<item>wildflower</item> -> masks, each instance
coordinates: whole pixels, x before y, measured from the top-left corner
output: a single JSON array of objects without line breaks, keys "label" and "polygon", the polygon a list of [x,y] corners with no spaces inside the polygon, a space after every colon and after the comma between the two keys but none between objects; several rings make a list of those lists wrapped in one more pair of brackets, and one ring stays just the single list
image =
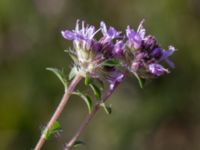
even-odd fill
[{"label": "wildflower", "polygon": [[[128,26],[125,32],[125,38],[122,36],[120,31],[117,31],[113,26],[107,27],[103,20],[100,24],[100,28],[96,30],[94,26],[90,25],[86,25],[82,20],[81,24],[78,19],[75,29],[71,31],[67,30],[61,32],[64,38],[68,40],[73,41],[73,48],[70,52],[75,58],[75,65],[77,68],[76,70],[84,76],[89,75],[95,78],[107,78],[107,80],[111,85],[120,78],[121,74],[126,69],[119,69],[118,66],[104,66],[108,60],[118,60],[119,64],[127,69],[132,73],[137,75],[142,78],[148,78],[157,77],[169,73],[169,69],[165,68],[161,63],[166,62],[172,69],[174,66],[173,62],[168,58],[173,54],[175,50],[174,46],[169,46],[168,51],[161,48],[157,41],[155,37],[151,35],[146,35],[146,31],[144,27],[143,28],[144,20],[140,23],[137,30],[135,30]],[[102,36],[99,40],[95,39],[95,35],[101,30]]]},{"label": "wildflower", "polygon": [[137,32],[133,29],[130,28],[130,26],[127,26],[126,33],[126,35],[128,39],[127,43],[127,47],[129,47],[129,48],[134,50],[137,49],[141,48],[142,44],[142,42],[144,39],[146,30],[145,30],[143,26],[144,20],[142,20],[137,30]]},{"label": "wildflower", "polygon": [[127,44],[127,46],[131,49],[139,49],[140,48],[142,43],[142,39],[139,33],[135,32],[134,30],[129,27],[131,26],[128,26],[126,30],[126,34],[128,39]]},{"label": "wildflower", "polygon": [[[41,137],[36,145],[35,149],[40,149],[44,143],[55,131],[59,131],[60,127],[59,123],[56,121],[60,115],[68,101],[69,97],[73,94],[80,96],[86,102],[90,115],[89,113],[73,138],[67,143],[65,149],[69,149],[75,145],[76,141],[81,133],[83,128],[85,127],[101,106],[105,109],[106,113],[111,114],[111,107],[105,105],[106,100],[110,97],[116,88],[123,80],[128,71],[135,75],[138,80],[141,87],[142,87],[142,81],[140,78],[148,79],[149,78],[162,76],[170,71],[160,63],[165,62],[172,68],[175,66],[169,58],[175,51],[174,46],[169,46],[168,50],[163,49],[152,35],[145,35],[146,31],[143,26],[144,20],[141,22],[136,31],[129,26],[126,27],[125,36],[121,36],[121,32],[117,31],[114,27],[107,27],[103,20],[100,24],[100,27],[97,31],[94,26],[85,24],[86,22],[77,20],[75,28],[73,31],[67,30],[61,31],[62,36],[66,39],[73,42],[73,49],[69,50],[68,51],[74,62],[74,66],[71,71],[68,78],[66,78],[62,71],[55,68],[46,68],[56,74],[63,84],[65,88],[65,92],[63,97],[54,114],[42,133]],[[75,89],[82,77],[85,78],[85,84],[90,86],[95,96],[99,100],[94,106],[92,104],[91,98],[80,91],[76,92]],[[97,78],[98,81],[107,83],[106,87],[99,88],[90,78]],[[94,37],[100,30],[103,36],[98,40]],[[68,80],[72,82],[68,86]],[[102,97],[101,92],[104,92]]]},{"label": "wildflower", "polygon": [[126,36],[127,40],[126,43],[126,47],[124,55],[123,63],[128,69],[131,72],[138,75],[143,78],[147,78],[156,77],[169,73],[169,70],[163,67],[161,64],[164,60],[172,69],[174,66],[173,61],[169,60],[169,56],[170,56],[174,53],[175,49],[173,46],[169,46],[169,49],[167,50],[162,49],[159,45],[155,38],[151,35],[145,35],[146,30],[144,29],[143,25],[144,21],[142,21],[139,26],[136,33],[133,28],[132,30],[129,25],[126,30]]},{"label": "wildflower", "polygon": [[114,39],[117,38],[121,37],[120,36],[120,33],[122,32],[118,32],[114,27],[109,27],[107,30],[106,24],[102,21],[100,24],[100,28],[103,35],[102,42],[105,43],[109,42]]},{"label": "wildflower", "polygon": [[95,27],[90,25],[85,25],[85,23],[83,20],[80,26],[80,20],[77,20],[75,30],[70,31],[68,30],[62,31],[61,33],[62,35],[65,39],[73,41],[73,50],[69,51],[76,59],[75,63],[80,73],[84,76],[86,76],[87,73],[93,73],[94,69],[98,66],[98,61],[102,61],[101,60],[103,56],[99,53],[98,52],[100,48],[94,37],[99,30],[95,30]]},{"label": "wildflower", "polygon": [[[73,41],[74,50],[73,48],[70,52],[75,58],[75,62],[76,70],[84,76],[89,75],[94,78],[105,78],[109,81],[111,81],[110,84],[114,86],[117,82],[119,82],[118,76],[122,76],[118,72],[117,67],[113,66],[109,68],[113,68],[113,71],[109,71],[108,66],[105,66],[105,62],[109,60],[116,59],[117,56],[122,53],[124,44],[121,40],[119,40],[113,41],[117,38],[119,38],[120,34],[115,28],[111,27],[107,28],[105,23],[103,22],[100,23],[100,29],[95,30],[95,26],[85,25],[85,22],[82,22],[82,26],[80,26],[80,24],[79,19],[76,24],[75,30],[70,31],[66,30],[61,32],[63,37],[68,40]],[[97,34],[99,30],[101,30],[103,37],[98,40],[95,39],[95,35]],[[109,77],[112,76],[112,79]]]}]

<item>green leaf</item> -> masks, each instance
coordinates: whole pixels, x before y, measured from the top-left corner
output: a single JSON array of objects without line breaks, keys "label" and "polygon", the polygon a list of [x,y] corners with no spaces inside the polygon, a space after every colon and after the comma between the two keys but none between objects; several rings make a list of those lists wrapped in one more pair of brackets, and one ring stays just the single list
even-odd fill
[{"label": "green leaf", "polygon": [[73,147],[77,147],[81,145],[85,145],[85,142],[83,141],[78,140],[74,142]]},{"label": "green leaf", "polygon": [[53,132],[55,130],[61,129],[60,123],[57,121],[56,120],[52,127]]},{"label": "green leaf", "polygon": [[92,109],[92,102],[91,98],[87,95],[84,94],[79,91],[75,91],[77,92],[73,92],[72,94],[79,96],[83,99],[87,106],[89,113],[91,113]]},{"label": "green leaf", "polygon": [[90,79],[89,75],[86,75],[85,80],[85,85],[87,86],[91,83],[91,79]]},{"label": "green leaf", "polygon": [[110,60],[106,60],[103,64],[104,66],[108,66],[111,67],[119,65],[119,62],[115,59],[108,59]]},{"label": "green leaf", "polygon": [[143,88],[144,80],[139,77],[137,73],[134,73],[135,76],[138,81],[139,84],[141,88]]},{"label": "green leaf", "polygon": [[69,78],[68,76],[69,80],[72,80],[75,76],[77,73],[77,69],[75,65],[71,70],[69,74]]},{"label": "green leaf", "polygon": [[90,86],[96,98],[99,99],[101,98],[101,92],[100,88],[98,88],[95,84],[91,83]]},{"label": "green leaf", "polygon": [[44,136],[46,140],[50,139],[50,137],[53,137],[51,136],[57,133],[61,132],[61,127],[58,121],[56,121],[50,129],[45,129],[43,132]]},{"label": "green leaf", "polygon": [[100,106],[103,107],[103,108],[107,114],[111,114],[112,112],[111,104],[108,106],[105,105],[105,103],[101,103]]},{"label": "green leaf", "polygon": [[48,70],[52,72],[57,76],[64,86],[66,89],[68,85],[68,82],[65,76],[64,72],[56,68],[46,68],[46,70]]}]

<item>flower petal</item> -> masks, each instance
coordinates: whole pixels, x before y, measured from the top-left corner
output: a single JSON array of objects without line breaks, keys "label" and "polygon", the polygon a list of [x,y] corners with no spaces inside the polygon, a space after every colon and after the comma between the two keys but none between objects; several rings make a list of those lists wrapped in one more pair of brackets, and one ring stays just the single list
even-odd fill
[{"label": "flower petal", "polygon": [[143,39],[145,36],[146,30],[143,26],[145,20],[143,19],[140,23],[138,27],[137,31],[141,37]]},{"label": "flower petal", "polygon": [[121,41],[117,41],[114,48],[114,55],[121,55],[123,53],[124,49],[124,42],[120,40]]},{"label": "flower petal", "polygon": [[140,48],[142,43],[142,39],[139,34],[132,29],[131,30],[130,26],[127,26],[126,33],[126,35],[128,39],[128,46],[131,48],[139,49]]},{"label": "flower petal", "polygon": [[74,40],[76,37],[75,33],[68,30],[64,30],[66,31],[61,31],[62,36],[66,39],[69,40]]},{"label": "flower petal", "polygon": [[101,21],[100,23],[100,27],[101,31],[104,36],[107,34],[107,28],[105,22]]},{"label": "flower petal", "polygon": [[150,64],[149,67],[148,65],[150,73],[156,76],[160,76],[166,73],[169,73],[169,71],[163,67],[163,66],[159,64],[153,63],[154,64]]}]

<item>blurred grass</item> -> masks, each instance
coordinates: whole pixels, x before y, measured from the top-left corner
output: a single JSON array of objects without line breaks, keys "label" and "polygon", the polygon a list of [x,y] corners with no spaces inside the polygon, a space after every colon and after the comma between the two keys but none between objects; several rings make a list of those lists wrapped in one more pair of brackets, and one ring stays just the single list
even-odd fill
[{"label": "blurred grass", "polygon": [[[162,1],[156,0],[149,1],[145,0],[126,0],[122,1],[112,0],[87,0],[83,1],[79,0],[62,0],[58,1],[54,0],[19,0],[15,1],[7,0],[0,0],[0,7],[0,113],[0,149],[4,150],[17,149],[15,150],[32,149],[38,138],[40,130],[47,122],[59,101],[63,92],[62,86],[59,82],[52,74],[45,70],[46,67],[63,67],[70,70],[71,65],[71,61],[67,55],[62,51],[69,47],[71,43],[65,41],[60,34],[61,29],[74,28],[75,20],[79,18],[85,20],[89,23],[97,25],[102,20],[109,24],[122,30],[129,24],[136,28],[142,18],[146,19],[145,25],[147,32],[155,35],[161,44],[167,48],[168,44],[176,46],[178,50],[173,57],[176,67],[170,75],[157,79],[146,85],[144,89],[140,89],[135,79],[131,78],[126,80],[110,99],[109,103],[113,104],[113,114],[109,117],[101,110],[83,134],[81,138],[85,140],[88,145],[76,149],[99,150],[119,150],[123,149],[134,150],[193,150],[200,149],[199,141],[200,125],[200,108],[200,96],[199,92],[200,88],[200,59],[199,42],[200,28],[200,4],[198,0],[166,0]],[[70,138],[83,118],[87,111],[82,101],[74,97],[61,117],[60,120],[64,130],[59,138],[50,140],[43,149],[62,149],[65,141]]]}]

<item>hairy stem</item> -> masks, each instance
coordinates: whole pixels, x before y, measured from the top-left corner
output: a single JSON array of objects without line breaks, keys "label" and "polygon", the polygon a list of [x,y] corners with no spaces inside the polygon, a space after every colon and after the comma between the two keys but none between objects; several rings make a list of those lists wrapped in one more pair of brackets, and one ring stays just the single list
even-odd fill
[{"label": "hairy stem", "polygon": [[91,113],[86,116],[86,118],[85,118],[76,132],[69,142],[67,143],[65,149],[63,150],[70,150],[74,144],[80,136],[83,131],[88,124],[99,109],[101,104],[105,102],[111,95],[114,91],[113,89],[112,91],[111,91],[107,93],[104,96],[100,101],[95,104]]},{"label": "hairy stem", "polygon": [[55,122],[58,118],[62,112],[69,99],[69,98],[77,85],[82,78],[83,77],[79,74],[77,74],[67,89],[64,94],[63,97],[60,102],[54,113],[49,122],[45,128],[39,140],[34,149],[35,150],[40,150],[46,141],[45,136],[46,138],[46,134],[47,132],[45,131],[49,131],[52,127]]}]

